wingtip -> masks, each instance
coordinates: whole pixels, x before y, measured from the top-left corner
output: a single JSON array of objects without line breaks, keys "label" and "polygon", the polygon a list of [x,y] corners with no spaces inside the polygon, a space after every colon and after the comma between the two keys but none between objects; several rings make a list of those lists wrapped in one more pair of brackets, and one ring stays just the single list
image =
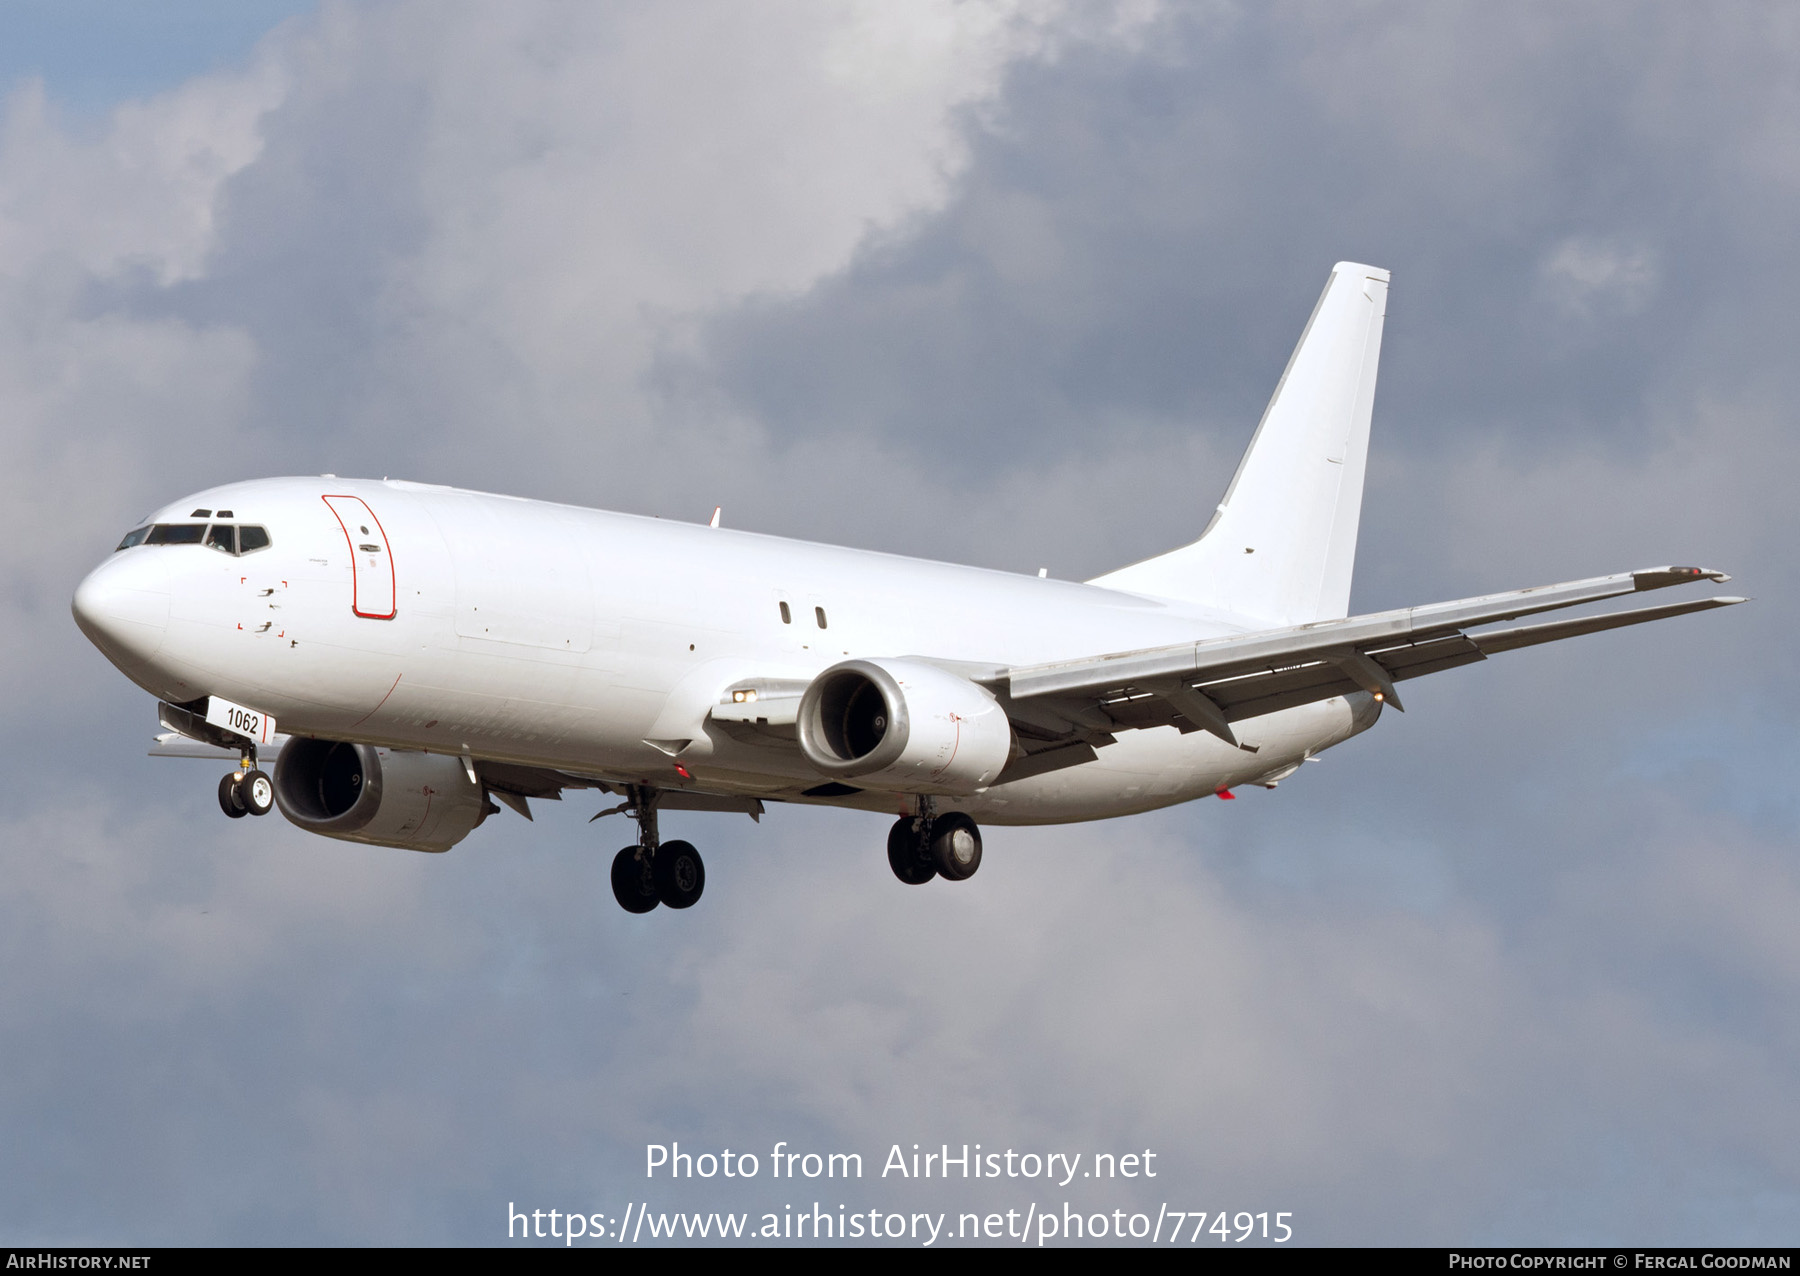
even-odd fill
[{"label": "wingtip", "polygon": [[1733,578],[1725,572],[1693,566],[1664,566],[1656,568],[1639,570],[1631,573],[1637,590],[1648,590],[1704,580],[1722,584]]}]

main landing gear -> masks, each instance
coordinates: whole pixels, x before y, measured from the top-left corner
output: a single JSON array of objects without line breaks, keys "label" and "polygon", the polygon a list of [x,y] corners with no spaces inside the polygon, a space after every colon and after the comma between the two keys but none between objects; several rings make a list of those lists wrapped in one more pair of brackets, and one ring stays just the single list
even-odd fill
[{"label": "main landing gear", "polygon": [[639,843],[624,848],[615,855],[611,870],[611,884],[619,905],[631,914],[647,913],[661,904],[674,909],[686,909],[698,901],[704,889],[705,873],[702,857],[692,844],[681,840],[659,842],[655,806],[656,790],[634,787],[624,808],[639,824]]},{"label": "main landing gear", "polygon": [[254,748],[242,757],[239,769],[221,778],[218,790],[218,801],[225,816],[235,819],[248,815],[265,816],[274,806],[274,794],[272,781],[268,775],[257,768]]},{"label": "main landing gear", "polygon": [[921,885],[939,876],[952,881],[966,880],[979,869],[982,856],[982,843],[978,827],[970,817],[960,812],[933,815],[928,807],[921,815],[901,817],[891,828],[888,838],[888,859],[895,876],[908,885]]}]

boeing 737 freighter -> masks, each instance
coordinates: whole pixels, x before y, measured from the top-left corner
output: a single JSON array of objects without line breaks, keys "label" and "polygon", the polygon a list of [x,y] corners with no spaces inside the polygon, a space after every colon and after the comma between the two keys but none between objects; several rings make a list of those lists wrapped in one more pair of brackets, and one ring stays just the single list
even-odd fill
[{"label": "boeing 737 freighter", "polygon": [[211,488],[153,512],[78,587],[72,605],[79,627],[122,672],[161,701],[158,752],[235,762],[218,789],[226,816],[280,811],[299,827],[341,840],[445,852],[504,805],[530,819],[529,801],[587,787],[613,795],[639,834],[613,861],[614,895],[628,912],[691,906],[704,889],[704,862],[689,842],[659,839],[661,812],[730,811],[760,816],[767,801],[833,804],[897,816],[886,845],[892,870],[906,884],[970,878],[983,858],[979,825],[1081,821],[1126,815],[1285,779],[1322,751],[1374,726],[1401,681],[1526,646],[1744,601],[1720,596],[1523,626],[1489,627],[1532,614],[1726,575],[1694,567],[1665,567],[1354,617],[1347,614],[1389,273],[1346,262],[1335,267],[1229,487],[1194,543],[1083,583],[1017,575],[645,518],[395,480],[278,477]]}]

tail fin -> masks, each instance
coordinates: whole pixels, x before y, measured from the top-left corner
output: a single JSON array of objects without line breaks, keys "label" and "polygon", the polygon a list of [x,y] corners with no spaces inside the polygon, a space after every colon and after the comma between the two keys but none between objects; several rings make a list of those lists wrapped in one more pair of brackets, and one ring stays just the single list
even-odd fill
[{"label": "tail fin", "polygon": [[1332,273],[1228,489],[1199,540],[1181,548],[1095,578],[1090,584],[1212,606],[1274,624],[1296,624],[1347,616],[1389,271],[1353,263],[1338,263]]}]

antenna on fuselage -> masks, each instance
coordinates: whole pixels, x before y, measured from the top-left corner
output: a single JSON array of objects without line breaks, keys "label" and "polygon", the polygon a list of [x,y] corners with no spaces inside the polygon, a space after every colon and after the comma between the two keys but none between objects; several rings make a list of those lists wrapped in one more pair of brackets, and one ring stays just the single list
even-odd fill
[{"label": "antenna on fuselage", "polygon": [[709,527],[718,529],[721,525],[722,506],[716,506],[709,521]]}]

